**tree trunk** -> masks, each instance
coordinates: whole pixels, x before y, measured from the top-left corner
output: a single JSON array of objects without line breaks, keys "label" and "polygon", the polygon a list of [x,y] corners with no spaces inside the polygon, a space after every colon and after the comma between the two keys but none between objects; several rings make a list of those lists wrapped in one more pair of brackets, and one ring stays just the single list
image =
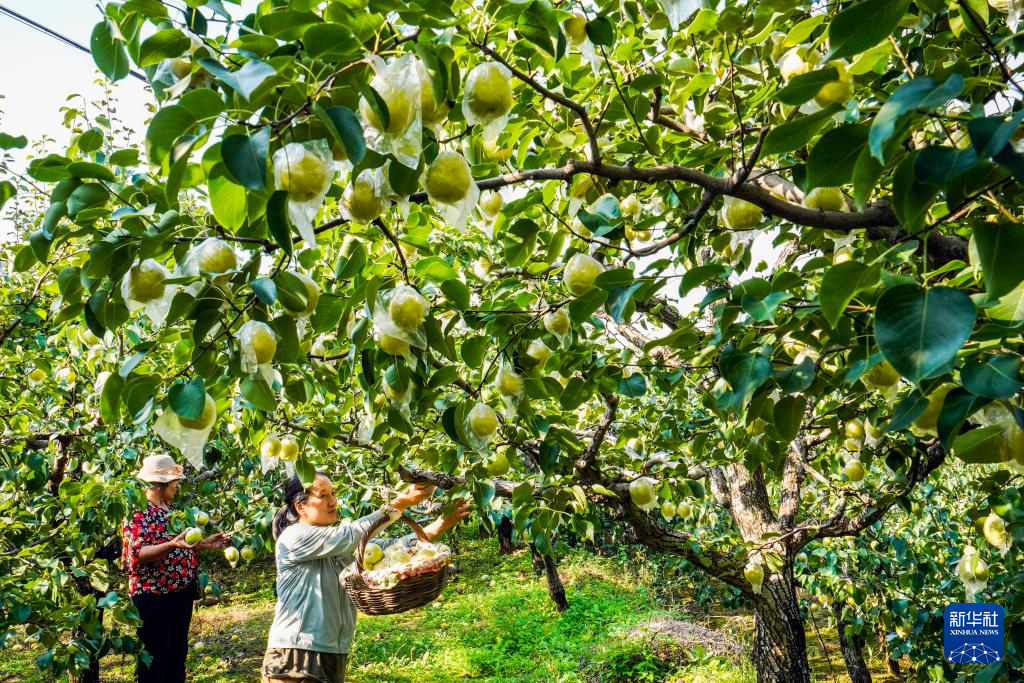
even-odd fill
[{"label": "tree trunk", "polygon": [[[90,664],[88,669],[80,672],[72,679],[74,683],[101,683],[100,674],[100,662],[96,657],[90,659]],[[98,610],[99,614],[99,618],[102,624],[103,610]],[[84,635],[79,632],[79,636]]]},{"label": "tree trunk", "polygon": [[836,619],[839,645],[852,683],[872,683],[871,673],[863,656],[864,638],[860,635],[848,630],[851,625],[843,616],[843,606],[841,602],[835,602],[833,606],[833,612]]},{"label": "tree trunk", "polygon": [[765,578],[760,595],[755,595],[755,629],[753,649],[751,657],[757,672],[758,683],[810,683],[811,676],[807,653],[804,626],[795,592],[795,586],[792,575],[792,565],[787,564],[782,573],[774,573]]},{"label": "tree trunk", "polygon": [[548,592],[560,613],[569,607],[568,606],[565,590],[557,570],[557,565],[554,557],[547,555],[542,555],[537,549],[534,543],[530,544],[532,563],[535,571],[543,569],[546,577]]},{"label": "tree trunk", "polygon": [[507,555],[512,553],[515,548],[513,541],[513,524],[511,519],[508,515],[503,515],[497,529],[498,542],[500,555]]},{"label": "tree trunk", "polygon": [[902,672],[899,663],[896,659],[892,658],[888,650],[888,646],[887,633],[885,627],[880,623],[876,623],[875,628],[876,639],[880,646],[885,652],[886,664],[891,676],[897,680],[903,680]]}]

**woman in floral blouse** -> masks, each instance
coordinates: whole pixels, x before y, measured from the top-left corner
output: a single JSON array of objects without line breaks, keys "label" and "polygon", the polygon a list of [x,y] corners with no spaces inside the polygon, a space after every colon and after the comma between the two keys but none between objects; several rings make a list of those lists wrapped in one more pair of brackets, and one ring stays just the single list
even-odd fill
[{"label": "woman in floral blouse", "polygon": [[125,522],[123,529],[123,566],[129,575],[129,592],[143,622],[138,631],[139,638],[152,659],[147,665],[140,659],[137,666],[137,683],[182,683],[186,680],[185,665],[188,648],[188,632],[191,620],[194,600],[200,598],[197,550],[224,547],[230,540],[225,533],[216,533],[190,546],[184,540],[185,532],[172,537],[166,528],[172,509],[171,503],[184,476],[182,467],[166,454],[146,457],[137,477],[150,485],[146,492],[148,502],[145,510],[134,512]]}]

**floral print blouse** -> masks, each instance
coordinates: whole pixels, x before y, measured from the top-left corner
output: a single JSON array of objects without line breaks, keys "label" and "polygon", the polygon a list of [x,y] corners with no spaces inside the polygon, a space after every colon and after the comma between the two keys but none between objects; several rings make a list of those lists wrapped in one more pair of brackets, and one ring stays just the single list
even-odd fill
[{"label": "floral print blouse", "polygon": [[198,559],[194,549],[176,548],[158,561],[149,563],[139,563],[139,553],[142,547],[164,543],[173,539],[175,535],[167,531],[167,523],[171,510],[165,510],[149,501],[145,511],[135,511],[123,526],[122,567],[129,573],[129,594],[136,595],[147,593],[165,594],[185,590],[198,578]]}]

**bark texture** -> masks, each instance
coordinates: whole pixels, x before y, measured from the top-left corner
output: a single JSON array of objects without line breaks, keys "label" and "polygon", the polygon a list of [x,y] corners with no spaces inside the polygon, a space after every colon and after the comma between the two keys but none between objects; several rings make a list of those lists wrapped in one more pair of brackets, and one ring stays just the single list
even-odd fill
[{"label": "bark texture", "polygon": [[836,602],[833,606],[833,612],[837,622],[837,629],[839,645],[852,683],[872,683],[871,674],[863,655],[863,650],[865,643],[863,636],[852,631],[850,622],[844,618],[842,603]]},{"label": "bark texture", "polygon": [[548,593],[560,613],[569,607],[564,587],[557,569],[557,564],[554,557],[540,553],[535,544],[531,543],[530,547],[532,560],[534,568],[538,573],[542,570],[546,578]]},{"label": "bark texture", "polygon": [[803,621],[796,596],[791,564],[787,563],[784,573],[774,573],[765,579],[760,595],[755,595],[755,626],[754,643],[751,657],[757,672],[758,683],[810,683],[811,679]]}]

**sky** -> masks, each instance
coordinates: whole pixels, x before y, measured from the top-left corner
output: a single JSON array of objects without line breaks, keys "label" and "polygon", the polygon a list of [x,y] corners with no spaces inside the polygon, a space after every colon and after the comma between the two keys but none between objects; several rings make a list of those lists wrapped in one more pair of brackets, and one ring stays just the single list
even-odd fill
[{"label": "sky", "polygon": [[[95,82],[100,76],[90,56],[0,12],[0,64],[5,65],[0,74],[0,129],[12,135],[24,135],[31,141],[47,135],[56,139],[55,147],[66,145],[71,135],[62,126],[63,115],[59,109],[66,105],[70,94],[80,94],[88,100],[98,98],[104,89]],[[0,0],[1,5],[50,28],[85,46],[89,44],[90,32],[101,16],[97,5],[87,0]],[[144,82],[129,77],[113,85],[120,115],[133,128],[142,132],[147,114],[145,106],[151,99]]]}]

